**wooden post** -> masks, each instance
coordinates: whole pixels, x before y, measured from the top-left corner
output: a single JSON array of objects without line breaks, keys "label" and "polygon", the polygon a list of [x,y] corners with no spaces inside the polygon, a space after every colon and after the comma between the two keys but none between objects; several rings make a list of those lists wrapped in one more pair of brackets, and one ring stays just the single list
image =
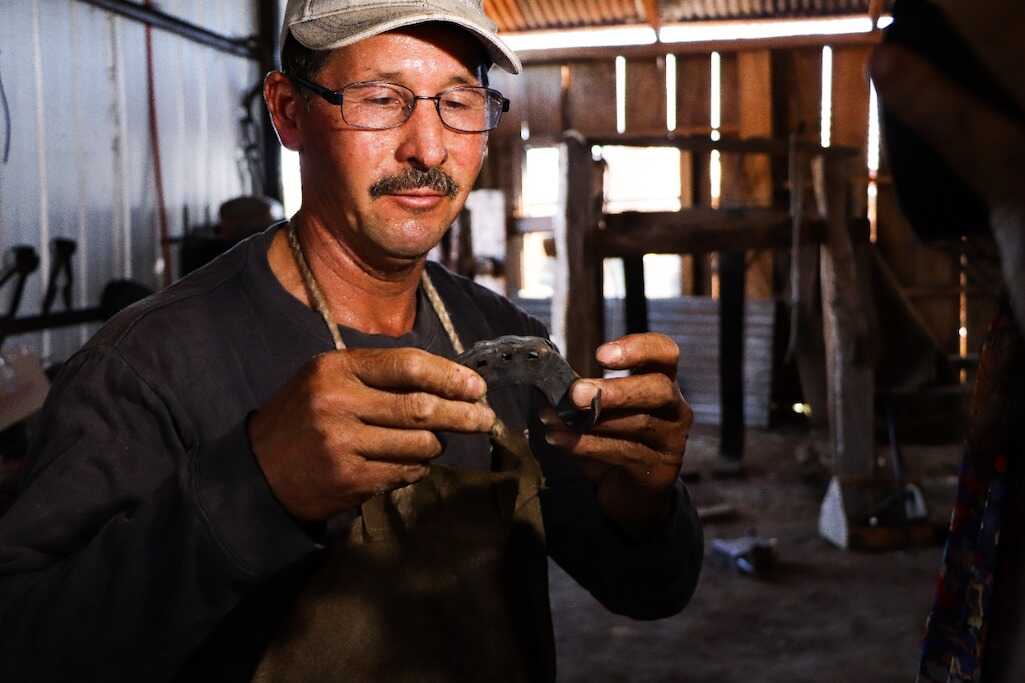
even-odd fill
[{"label": "wooden post", "polygon": [[645,333],[649,331],[649,319],[647,301],[645,293],[645,280],[643,256],[639,255],[622,256],[625,285],[625,295],[624,304],[625,310],[626,330],[627,334]]},{"label": "wooden post", "polygon": [[744,444],[744,348],[745,269],[745,253],[741,251],[719,251],[720,298],[719,303],[719,337],[720,357],[719,361],[721,417],[720,422],[720,455],[727,465],[737,466],[742,461]]},{"label": "wooden post", "polygon": [[552,304],[552,336],[573,368],[583,377],[600,377],[600,369],[594,356],[595,350],[604,340],[604,306],[602,260],[592,247],[593,235],[597,225],[596,204],[594,194],[594,167],[590,148],[584,138],[572,130],[563,136],[561,175],[564,181],[560,190],[559,210],[553,220],[554,237],[556,246],[556,263]]},{"label": "wooden post", "polygon": [[823,184],[827,224],[827,237],[821,252],[821,268],[824,330],[827,370],[827,398],[833,454],[834,473],[842,493],[844,513],[851,524],[864,524],[870,511],[871,499],[870,485],[874,469],[874,360],[867,322],[873,315],[873,302],[865,298],[858,277],[857,260],[848,227],[851,186],[847,162],[828,156],[824,163]]}]

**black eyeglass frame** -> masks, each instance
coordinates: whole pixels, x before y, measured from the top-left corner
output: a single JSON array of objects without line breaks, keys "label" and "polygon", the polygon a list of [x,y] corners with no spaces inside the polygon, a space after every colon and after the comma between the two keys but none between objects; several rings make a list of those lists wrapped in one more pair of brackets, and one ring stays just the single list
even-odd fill
[{"label": "black eyeglass frame", "polygon": [[[399,127],[409,120],[415,112],[415,108],[419,100],[433,100],[438,117],[444,125],[454,131],[464,133],[479,133],[491,131],[498,127],[503,113],[509,112],[511,101],[499,91],[481,86],[457,86],[445,90],[433,96],[419,96],[407,87],[400,84],[377,80],[353,82],[338,90],[331,90],[321,85],[298,76],[290,75],[289,78],[298,85],[305,88],[318,95],[328,102],[338,106],[343,118],[347,124],[361,130],[386,130]],[[344,91],[351,87],[368,85],[377,84],[401,87],[410,92],[413,98],[406,118],[399,124],[382,128],[354,125],[345,118],[343,105],[344,99]],[[502,107],[494,126],[486,129],[469,131],[453,127],[445,121],[440,105],[442,96],[453,90],[470,88],[484,91],[489,94],[494,95],[501,99]]]}]

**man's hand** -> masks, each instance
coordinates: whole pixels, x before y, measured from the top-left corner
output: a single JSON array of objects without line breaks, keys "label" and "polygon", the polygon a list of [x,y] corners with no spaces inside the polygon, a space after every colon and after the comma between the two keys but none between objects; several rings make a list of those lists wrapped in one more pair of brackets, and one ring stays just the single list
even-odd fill
[{"label": "man's hand", "polygon": [[486,391],[485,381],[472,370],[423,351],[408,349],[357,349],[325,353],[313,359],[262,408],[249,419],[248,430],[252,448],[276,496],[295,518],[305,521],[322,521],[341,511],[354,508],[375,495],[416,482],[427,474],[430,462],[444,450],[434,431],[489,432],[496,419],[489,407],[475,403]]},{"label": "man's hand", "polygon": [[626,526],[644,526],[659,523],[669,514],[673,486],[681,469],[686,442],[693,419],[693,413],[681,394],[677,381],[678,346],[669,338],[658,333],[630,335],[603,345],[596,351],[596,358],[605,369],[634,371],[631,376],[605,380],[590,379],[578,380],[572,387],[571,399],[580,408],[588,408],[596,391],[601,390],[602,413],[596,426],[589,434],[580,435],[568,430],[559,420],[554,410],[545,410],[541,417],[547,429],[546,441],[581,459],[585,473],[597,483],[599,501],[608,516]]},{"label": "man's hand", "polygon": [[[1002,115],[953,83],[934,67],[911,51],[894,45],[885,44],[876,49],[871,70],[882,100],[906,124],[911,127],[974,188],[989,206],[991,228],[1000,251],[1003,272],[1017,320],[1025,326],[1025,126]],[[945,0],[941,3],[954,24],[1022,110],[1025,110],[1025,82],[1020,73],[1025,60],[1025,42],[1020,38],[1025,27],[1025,8],[1019,0],[995,0],[985,3],[955,3]]]}]

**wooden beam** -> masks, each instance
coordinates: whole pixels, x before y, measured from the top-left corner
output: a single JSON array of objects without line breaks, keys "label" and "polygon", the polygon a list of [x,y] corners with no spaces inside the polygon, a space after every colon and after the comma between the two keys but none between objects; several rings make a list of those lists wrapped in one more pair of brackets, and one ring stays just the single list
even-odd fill
[{"label": "wooden beam", "polygon": [[719,314],[719,336],[720,422],[720,458],[736,467],[742,461],[744,448],[744,321],[745,299],[745,251],[731,250],[719,252],[718,265],[720,285]]},{"label": "wooden beam", "polygon": [[[677,148],[684,151],[707,152],[718,150],[723,153],[750,154],[761,154],[785,157],[789,155],[791,147],[788,141],[780,139],[760,137],[751,137],[742,139],[737,137],[724,137],[718,141],[711,140],[708,136],[644,135],[623,134],[611,136],[605,135],[591,136],[587,140],[590,145],[613,145],[639,147],[664,146]],[[826,149],[813,142],[800,142],[797,147],[804,151],[825,156],[846,158],[856,156],[862,152],[854,147],[835,146]],[[531,141],[536,142],[532,136]]]},{"label": "wooden beam", "polygon": [[[628,58],[652,58],[668,54],[709,54],[716,51],[721,52],[767,49],[771,50],[810,47],[857,45],[872,46],[881,42],[881,32],[838,36],[804,36],[780,38],[741,40],[709,41],[690,43],[657,43],[649,45],[578,48],[565,48],[517,51],[523,64],[560,64],[572,61],[581,61],[594,59],[607,60],[620,56]],[[523,3],[528,7],[533,3]]]},{"label": "wooden beam", "polygon": [[589,144],[579,135],[570,132],[564,138],[560,177],[567,179],[560,190],[560,209],[553,222],[556,250],[556,263],[552,303],[551,336],[561,347],[568,362],[583,377],[599,377],[601,371],[594,356],[595,350],[604,340],[604,306],[602,260],[592,245],[597,224],[594,165]]},{"label": "wooden beam", "polygon": [[827,369],[827,399],[832,442],[834,472],[843,492],[844,510],[849,524],[862,524],[867,520],[871,503],[871,491],[864,486],[871,481],[875,467],[874,398],[875,389],[874,362],[866,320],[874,316],[874,308],[870,297],[863,297],[864,286],[859,280],[856,252],[846,229],[851,189],[848,164],[828,159],[824,164],[824,185],[827,220],[826,244],[821,251],[822,298]]},{"label": "wooden beam", "polygon": [[624,300],[626,328],[627,334],[645,333],[649,331],[649,321],[647,301],[645,291],[645,279],[643,255],[633,255],[622,257],[624,274],[625,292]]},{"label": "wooden beam", "polygon": [[[724,250],[748,250],[790,247],[792,240],[792,223],[788,212],[776,209],[761,208],[726,210],[699,208],[679,212],[651,213],[631,212],[605,215],[606,229],[596,232],[594,240],[594,248],[606,257],[652,253],[682,254],[687,253],[706,253]],[[821,244],[825,239],[825,223],[821,220],[808,220],[802,234],[802,244]],[[868,222],[862,218],[849,221],[848,231],[851,242],[864,243],[868,241]]]}]

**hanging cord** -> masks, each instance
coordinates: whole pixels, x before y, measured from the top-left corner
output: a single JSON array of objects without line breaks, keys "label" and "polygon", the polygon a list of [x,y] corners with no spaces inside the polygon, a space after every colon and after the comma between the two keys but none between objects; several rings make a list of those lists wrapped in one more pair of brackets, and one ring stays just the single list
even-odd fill
[{"label": "hanging cord", "polygon": [[[158,236],[163,264],[162,273],[162,283],[165,288],[171,284],[171,260],[167,208],[163,181],[155,84],[152,27],[149,23],[145,25],[145,41],[148,95],[148,106],[149,128],[154,165],[154,174],[157,198],[158,222]],[[146,0],[145,7],[152,7],[152,0]]]},{"label": "hanging cord", "polygon": [[322,317],[329,330],[336,350],[340,351],[346,348],[338,327],[334,322],[325,298],[309,266],[298,238],[297,231],[294,224],[290,223],[287,233],[288,239],[293,255],[309,296],[314,303],[314,307]]},{"label": "hanging cord", "polygon": [[2,76],[0,76],[0,105],[3,111],[5,123],[5,132],[3,157],[3,163],[7,164],[9,160],[12,138],[12,127],[11,114],[8,100],[3,83]]}]

